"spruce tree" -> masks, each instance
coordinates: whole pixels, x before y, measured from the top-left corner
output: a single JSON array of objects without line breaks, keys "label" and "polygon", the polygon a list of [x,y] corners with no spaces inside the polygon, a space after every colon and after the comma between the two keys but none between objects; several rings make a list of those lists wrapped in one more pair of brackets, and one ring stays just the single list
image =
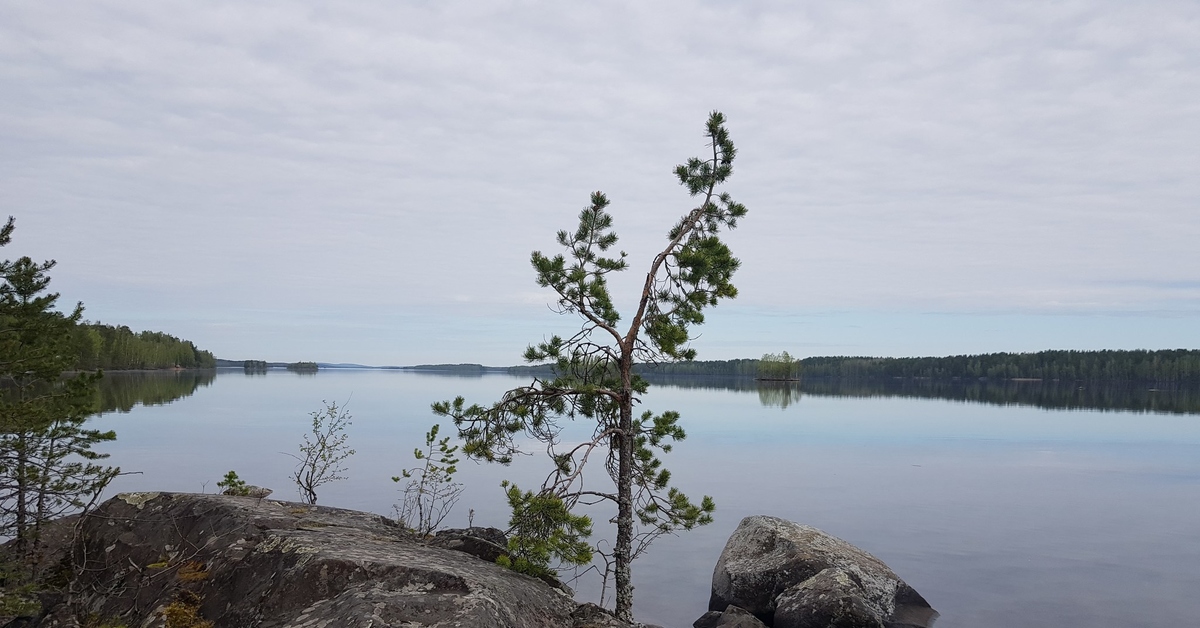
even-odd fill
[{"label": "spruce tree", "polygon": [[[734,228],[747,209],[718,188],[730,176],[736,151],[719,112],[711,113],[705,128],[711,152],[674,168],[677,179],[699,203],[682,215],[668,232],[666,245],[652,258],[632,315],[624,325],[610,294],[607,275],[628,269],[627,254],[609,252],[618,240],[604,193],[594,192],[574,231],[558,231],[557,242],[565,252],[549,256],[536,251],[530,256],[538,284],[555,291],[559,313],[579,316],[582,328],[570,338],[556,337],[527,349],[524,358],[531,363],[554,362],[553,378],[535,378],[530,385],[510,390],[491,406],[467,405],[462,397],[433,405],[435,413],[452,417],[465,443],[462,453],[477,459],[507,463],[518,450],[518,437],[530,437],[546,445],[554,466],[539,495],[560,500],[569,508],[606,502],[616,506],[616,539],[611,555],[604,554],[615,582],[615,612],[620,619],[632,622],[631,564],[657,536],[710,523],[715,504],[707,495],[697,503],[670,484],[671,476],[658,457],[686,435],[675,411],[633,413],[641,395],[647,391],[647,382],[633,372],[634,364],[694,359],[696,352],[690,345],[690,328],[704,322],[703,309],[738,294],[730,279],[740,264],[720,237],[721,230]],[[559,440],[563,419],[595,421],[592,438],[566,447]],[[597,490],[583,483],[583,470],[603,453],[605,471],[615,485],[612,490]]]}]

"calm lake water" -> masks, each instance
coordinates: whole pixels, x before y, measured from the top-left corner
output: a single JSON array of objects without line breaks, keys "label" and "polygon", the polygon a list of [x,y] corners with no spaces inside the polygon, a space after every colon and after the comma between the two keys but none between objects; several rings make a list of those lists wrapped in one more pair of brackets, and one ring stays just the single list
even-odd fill
[{"label": "calm lake water", "polygon": [[[694,497],[713,495],[718,508],[714,525],[660,540],[635,565],[635,613],[641,621],[684,628],[706,611],[713,566],[728,536],[743,516],[767,513],[818,527],[876,554],[941,611],[938,628],[1169,627],[1196,625],[1200,609],[1200,426],[1195,396],[1141,390],[1106,393],[1077,388],[1002,392],[973,386],[912,390],[762,387],[742,381],[681,380],[654,386],[642,402],[645,409],[681,411],[688,438],[664,459],[681,489]],[[231,468],[250,483],[272,487],[278,499],[299,499],[287,477],[296,462],[282,452],[294,452],[322,400],[346,402],[353,419],[348,479],[320,489],[320,504],[390,514],[400,495],[391,477],[414,464],[412,452],[434,420],[428,404],[462,395],[470,402],[491,403],[503,391],[529,380],[503,375],[464,377],[381,370],[331,370],[308,376],[278,370],[255,376],[234,369],[210,374],[108,375],[107,407],[130,409],[106,412],[93,419],[97,427],[116,429],[119,441],[106,446],[113,464],[142,474],[119,477],[112,490],[216,491],[215,484]],[[507,512],[499,484],[503,478],[534,489],[549,468],[545,458],[532,456],[507,467],[464,463],[459,475],[467,490],[446,524],[461,528],[473,508],[476,524],[505,527]],[[596,601],[596,581],[577,582],[580,600]],[[151,390],[142,406],[131,388]],[[606,516],[597,518],[596,533],[607,534]]]}]

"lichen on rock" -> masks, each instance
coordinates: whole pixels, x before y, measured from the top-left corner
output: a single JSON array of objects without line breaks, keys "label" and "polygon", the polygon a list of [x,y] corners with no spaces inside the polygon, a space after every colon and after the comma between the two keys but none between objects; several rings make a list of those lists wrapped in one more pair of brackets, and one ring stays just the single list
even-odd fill
[{"label": "lichen on rock", "polygon": [[116,498],[140,510],[144,508],[145,504],[159,497],[160,492],[130,492],[126,493],[117,494]]},{"label": "lichen on rock", "polygon": [[[578,628],[574,613],[581,605],[537,579],[517,573],[467,553],[436,547],[378,515],[326,507],[233,496],[167,493],[126,493],[107,501],[83,519],[78,537],[68,550],[84,560],[70,589],[79,593],[47,606],[42,616],[24,625],[44,627],[78,625],[89,615],[108,618],[129,626],[161,625],[161,613],[178,599],[194,600],[196,621],[211,621],[216,626],[271,628],[289,626],[387,627]],[[613,628],[633,628],[617,621]]]}]

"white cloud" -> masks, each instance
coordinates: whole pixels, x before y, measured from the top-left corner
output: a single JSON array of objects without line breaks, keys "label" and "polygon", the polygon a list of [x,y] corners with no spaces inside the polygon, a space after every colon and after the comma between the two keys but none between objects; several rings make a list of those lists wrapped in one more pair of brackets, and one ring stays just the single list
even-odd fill
[{"label": "white cloud", "polygon": [[737,281],[746,307],[795,311],[830,308],[930,311],[1200,312],[1195,292],[1152,282],[1199,282],[1200,196],[1200,10],[1194,2],[874,3],[362,3],[330,9],[314,3],[130,3],[102,2],[0,4],[0,209],[19,217],[13,253],[59,258],[55,287],[112,321],[170,308],[277,308],[295,312],[333,307],[402,310],[470,299],[470,306],[521,308],[550,300],[535,294],[527,253],[552,248],[554,231],[568,226],[593,189],[607,190],[633,270],[616,287],[636,290],[639,268],[688,201],[670,177],[670,167],[703,148],[699,132],[707,110],[723,109],[742,154],[730,189],[752,212],[729,240],[744,264]]}]

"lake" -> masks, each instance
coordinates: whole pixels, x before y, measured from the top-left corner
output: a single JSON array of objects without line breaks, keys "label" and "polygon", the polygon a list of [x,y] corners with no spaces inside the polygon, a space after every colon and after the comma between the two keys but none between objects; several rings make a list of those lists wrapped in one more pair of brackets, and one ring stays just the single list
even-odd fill
[{"label": "lake", "polygon": [[[729,534],[744,515],[769,514],[818,527],[869,551],[886,562],[941,613],[937,628],[1166,627],[1196,625],[1200,609],[1200,419],[1195,393],[1130,387],[1107,391],[1072,385],[953,384],[757,386],[753,381],[661,379],[643,399],[643,409],[680,411],[689,437],[663,459],[679,487],[696,499],[707,493],[717,501],[715,524],[658,541],[634,566],[636,616],[641,621],[686,628],[706,610],[713,567]],[[429,403],[464,395],[468,402],[489,403],[529,378],[500,375],[469,377],[389,370],[327,370],[304,375],[278,370],[251,376],[238,369],[205,373],[109,374],[102,394],[107,411],[91,420],[96,427],[117,430],[118,440],[103,447],[125,472],[109,492],[140,490],[216,492],[216,483],[231,468],[249,483],[272,487],[275,498],[299,500],[287,477],[296,462],[290,458],[324,400],[345,403],[353,418],[348,479],[320,488],[318,503],[391,515],[400,495],[392,476],[415,464],[411,453],[435,421]],[[531,456],[507,466],[463,463],[459,475],[466,492],[445,525],[463,528],[472,509],[475,524],[506,528],[507,510],[499,484],[504,478],[534,489],[550,468],[545,457]],[[597,581],[588,577],[576,583],[579,600],[596,601]],[[595,517],[597,535],[608,535],[607,514]]]}]

